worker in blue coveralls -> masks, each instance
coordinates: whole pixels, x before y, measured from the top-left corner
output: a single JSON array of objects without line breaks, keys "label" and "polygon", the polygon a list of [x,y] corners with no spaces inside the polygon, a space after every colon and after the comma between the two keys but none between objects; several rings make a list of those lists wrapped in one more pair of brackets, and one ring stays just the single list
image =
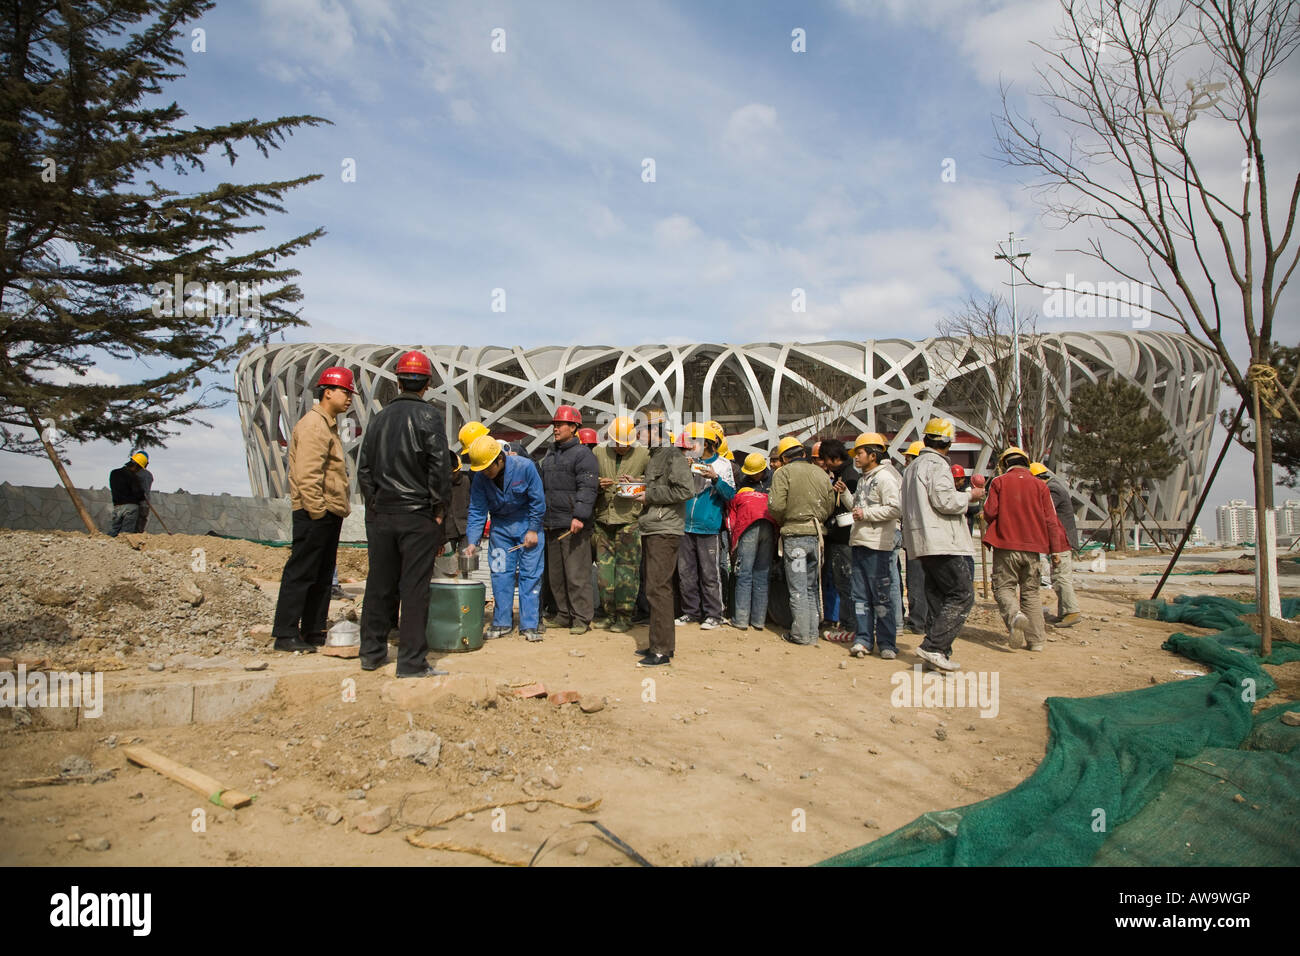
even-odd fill
[{"label": "worker in blue coveralls", "polygon": [[513,630],[513,609],[516,577],[518,581],[521,634],[529,641],[542,641],[540,625],[540,591],[543,568],[544,542],[542,523],[546,505],[541,476],[528,456],[507,454],[502,443],[488,435],[482,435],[471,442],[468,451],[472,476],[465,554],[473,556],[490,516],[489,560],[494,606],[492,625],[485,630],[485,640],[503,637]]}]

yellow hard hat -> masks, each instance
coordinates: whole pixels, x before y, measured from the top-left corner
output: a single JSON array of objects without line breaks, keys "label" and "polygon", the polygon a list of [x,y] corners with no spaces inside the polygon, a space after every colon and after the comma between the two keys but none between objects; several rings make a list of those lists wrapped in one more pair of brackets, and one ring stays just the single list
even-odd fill
[{"label": "yellow hard hat", "polygon": [[712,421],[706,422],[716,433],[718,441],[718,454],[725,459],[731,461],[735,460],[734,454],[728,447],[723,427],[716,421]]},{"label": "yellow hard hat", "polygon": [[1019,455],[1028,461],[1030,457],[1026,451],[1016,446],[1011,446],[1002,452],[998,460],[1000,465],[1008,457]]},{"label": "yellow hard hat", "polygon": [[932,418],[926,425],[924,429],[924,435],[944,439],[950,442],[955,438],[956,432],[954,424],[949,420],[945,418]]},{"label": "yellow hard hat", "polygon": [[468,449],[471,470],[476,472],[485,470],[504,453],[501,443],[486,434],[482,434],[473,440]]},{"label": "yellow hard hat", "polygon": [[888,444],[887,440],[881,433],[865,432],[859,435],[855,441],[853,448],[855,450],[860,447],[867,446],[879,446],[884,449]]},{"label": "yellow hard hat", "polygon": [[802,443],[796,438],[792,436],[787,436],[779,440],[776,450],[776,454],[781,458],[788,452],[793,449],[802,447]]},{"label": "yellow hard hat", "polygon": [[488,434],[489,430],[483,423],[476,421],[469,421],[460,430],[458,434],[458,439],[462,449],[468,449],[477,438]]},{"label": "yellow hard hat", "polygon": [[710,423],[695,422],[691,422],[684,428],[684,432],[690,439],[702,439],[718,443],[721,436]]},{"label": "yellow hard hat", "polygon": [[768,461],[762,454],[755,452],[747,455],[742,466],[741,470],[743,474],[750,476],[761,474],[767,467]]},{"label": "yellow hard hat", "polygon": [[923,441],[918,440],[911,443],[905,452],[905,456],[918,456],[925,447]]},{"label": "yellow hard hat", "polygon": [[1050,471],[1042,462],[1031,462],[1029,469],[1032,475],[1037,476],[1050,473]]},{"label": "yellow hard hat", "polygon": [[130,456],[130,459],[142,468],[147,467],[149,460],[147,454],[141,451],[138,451]]},{"label": "yellow hard hat", "polygon": [[628,417],[618,417],[613,420],[609,427],[608,432],[610,438],[616,445],[631,445],[635,439],[636,433],[636,426],[634,420]]}]

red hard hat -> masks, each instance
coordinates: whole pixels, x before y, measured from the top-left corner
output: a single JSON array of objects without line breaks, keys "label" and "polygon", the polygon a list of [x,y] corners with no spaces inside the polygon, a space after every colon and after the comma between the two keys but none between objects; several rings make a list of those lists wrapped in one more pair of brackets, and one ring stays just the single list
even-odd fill
[{"label": "red hard hat", "polygon": [[403,354],[396,365],[396,374],[401,375],[405,374],[432,377],[432,368],[430,360],[421,352],[412,350]]},{"label": "red hard hat", "polygon": [[953,478],[956,479],[964,478],[966,475],[965,469],[960,464],[953,464],[951,467],[951,473]]},{"label": "red hard hat", "polygon": [[579,411],[576,407],[569,405],[562,405],[557,408],[552,420],[552,424],[559,423],[568,423],[578,426],[582,424],[582,417]]},{"label": "red hard hat", "polygon": [[351,393],[355,393],[353,373],[348,369],[340,367],[331,367],[325,369],[321,374],[316,387],[340,387]]},{"label": "red hard hat", "polygon": [[986,481],[985,476],[977,474],[971,477],[972,485],[976,488],[981,488],[985,487]]},{"label": "red hard hat", "polygon": [[586,445],[593,446],[598,443],[598,436],[596,431],[591,428],[583,428],[578,430],[578,437],[581,444]]}]

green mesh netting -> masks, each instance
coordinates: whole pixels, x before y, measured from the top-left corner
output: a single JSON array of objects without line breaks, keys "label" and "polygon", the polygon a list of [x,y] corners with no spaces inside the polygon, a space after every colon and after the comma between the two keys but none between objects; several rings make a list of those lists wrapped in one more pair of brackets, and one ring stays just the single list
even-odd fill
[{"label": "green mesh netting", "polygon": [[[969,806],[924,815],[883,838],[828,859],[819,865],[853,866],[1054,865],[1294,865],[1300,862],[1300,842],[1294,839],[1300,811],[1300,730],[1279,723],[1278,716],[1294,704],[1271,708],[1252,718],[1253,702],[1276,689],[1258,657],[1259,639],[1239,618],[1255,607],[1217,597],[1176,602],[1168,619],[1225,629],[1209,638],[1175,634],[1163,646],[1213,668],[1208,676],[1091,698],[1047,700],[1049,738],[1045,757],[1034,774],[1013,790]],[[1269,664],[1300,659],[1300,645],[1276,640]],[[1300,601],[1288,599],[1282,609],[1290,617],[1300,608]]]}]

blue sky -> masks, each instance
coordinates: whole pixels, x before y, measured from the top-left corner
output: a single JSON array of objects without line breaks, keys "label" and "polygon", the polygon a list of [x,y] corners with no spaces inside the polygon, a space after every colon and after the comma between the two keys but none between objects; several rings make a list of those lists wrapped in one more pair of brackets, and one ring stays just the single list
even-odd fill
[{"label": "blue sky", "polygon": [[[1061,14],[1053,0],[822,0],[818,2],[421,3],[393,0],[229,0],[195,25],[205,30],[206,51],[186,54],[187,76],[167,89],[197,125],[310,112],[335,124],[299,132],[267,160],[248,148],[233,169],[216,156],[194,186],[229,179],[246,183],[324,173],[323,180],[287,196],[287,214],[264,219],[268,244],[323,225],[328,234],[295,259],[310,327],[286,334],[287,341],[518,345],[925,337],[970,295],[1005,290],[1007,272],[991,256],[1009,230],[1027,234],[1037,276],[1101,279],[1096,269],[1062,251],[1075,243],[1047,228],[1018,172],[1002,165],[992,131],[1002,80],[1022,107],[1037,55],[1030,41],[1048,42]],[[249,493],[234,405],[206,415],[215,428],[182,434],[154,455],[158,489]],[[67,449],[76,483],[101,485],[127,450],[94,444]],[[51,484],[48,461],[0,455],[0,475],[14,483]],[[1236,450],[1209,503],[1250,495],[1248,458]],[[1127,320],[1039,319],[1038,329],[1128,328]],[[1288,99],[1278,135],[1300,145]],[[806,290],[807,312],[790,311],[793,288]],[[1021,296],[1021,310],[1041,310],[1041,292]],[[493,289],[506,290],[506,312],[491,311]],[[791,50],[795,28],[806,34],[806,53]],[[99,373],[108,379],[131,371],[105,362]],[[956,180],[941,180],[944,159],[955,161]],[[340,177],[347,159],[356,160],[356,182]],[[504,30],[505,52],[490,48],[497,28]],[[655,182],[641,178],[645,159],[654,160]],[[1212,511],[1200,523],[1212,534]]]}]

